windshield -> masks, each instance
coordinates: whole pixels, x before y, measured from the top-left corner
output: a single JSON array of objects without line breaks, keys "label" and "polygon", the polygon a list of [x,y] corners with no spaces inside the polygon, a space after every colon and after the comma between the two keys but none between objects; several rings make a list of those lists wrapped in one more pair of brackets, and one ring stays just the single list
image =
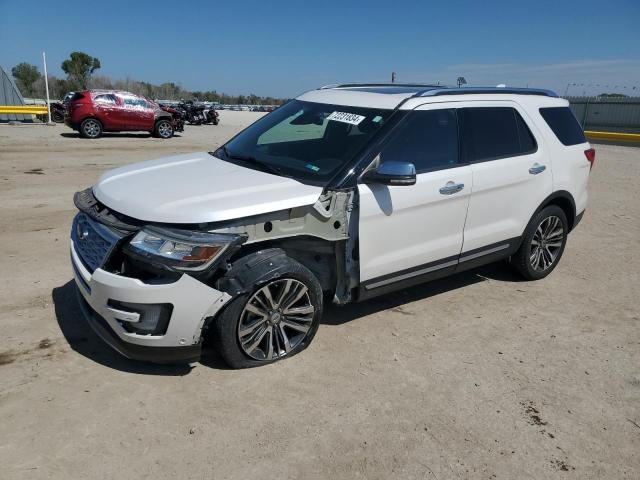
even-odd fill
[{"label": "windshield", "polygon": [[375,109],[316,103],[294,100],[284,105],[247,128],[216,152],[216,156],[228,160],[239,160],[246,166],[293,178],[303,182],[324,185],[367,144],[371,138],[391,116],[392,110]]}]

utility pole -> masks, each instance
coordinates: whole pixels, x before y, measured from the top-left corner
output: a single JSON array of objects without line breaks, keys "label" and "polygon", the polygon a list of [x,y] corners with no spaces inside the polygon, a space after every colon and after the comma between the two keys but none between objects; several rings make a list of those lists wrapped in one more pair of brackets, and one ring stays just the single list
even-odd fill
[{"label": "utility pole", "polygon": [[391,77],[391,83],[395,83],[396,77],[396,72],[392,72]]},{"label": "utility pole", "polygon": [[42,55],[43,56],[44,74],[45,82],[46,96],[48,115],[48,124],[52,124],[49,93],[48,84],[48,78],[46,62],[46,56],[44,51]]}]

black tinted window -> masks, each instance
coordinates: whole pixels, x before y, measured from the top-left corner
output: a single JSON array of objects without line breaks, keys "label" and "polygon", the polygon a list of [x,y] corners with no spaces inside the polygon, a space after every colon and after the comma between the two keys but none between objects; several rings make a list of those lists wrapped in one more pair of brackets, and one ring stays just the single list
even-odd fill
[{"label": "black tinted window", "polygon": [[541,108],[540,113],[546,122],[560,141],[566,146],[585,143],[586,141],[583,131],[580,125],[569,107],[551,107],[549,108]]},{"label": "black tinted window", "polygon": [[395,161],[410,162],[414,164],[417,172],[421,172],[444,168],[458,164],[458,145],[456,110],[446,109],[441,110],[417,111],[410,112],[408,117],[399,127],[390,141],[383,149],[380,155],[381,161]]},{"label": "black tinted window", "polygon": [[462,109],[461,114],[463,143],[466,160],[472,162],[476,162],[526,154],[536,150],[536,144],[535,139],[524,121],[515,109],[508,107],[480,107]]},{"label": "black tinted window", "polygon": [[515,110],[514,110],[518,131],[520,144],[520,148],[521,154],[532,153],[537,150],[537,144],[533,135],[529,128],[519,113]]}]

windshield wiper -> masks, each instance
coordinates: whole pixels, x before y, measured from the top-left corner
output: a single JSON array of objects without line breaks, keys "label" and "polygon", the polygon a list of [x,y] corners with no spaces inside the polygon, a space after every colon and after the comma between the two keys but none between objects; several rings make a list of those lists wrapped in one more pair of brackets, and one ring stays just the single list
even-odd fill
[{"label": "windshield wiper", "polygon": [[226,157],[231,159],[238,160],[257,165],[259,166],[268,173],[272,173],[281,176],[286,176],[281,169],[268,163],[261,161],[256,158],[252,156],[236,154],[232,153],[224,146],[220,148],[222,149]]}]

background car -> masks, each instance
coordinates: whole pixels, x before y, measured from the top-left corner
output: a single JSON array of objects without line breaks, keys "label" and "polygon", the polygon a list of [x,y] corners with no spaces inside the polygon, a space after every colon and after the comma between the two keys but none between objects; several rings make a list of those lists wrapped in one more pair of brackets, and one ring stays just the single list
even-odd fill
[{"label": "background car", "polygon": [[86,90],[79,92],[75,92],[66,104],[65,117],[66,125],[79,132],[83,137],[92,139],[100,137],[103,132],[128,131],[147,131],[160,138],[169,138],[173,135],[177,125],[172,114],[163,110],[154,102],[150,101],[143,97],[127,92],[108,90]]}]

